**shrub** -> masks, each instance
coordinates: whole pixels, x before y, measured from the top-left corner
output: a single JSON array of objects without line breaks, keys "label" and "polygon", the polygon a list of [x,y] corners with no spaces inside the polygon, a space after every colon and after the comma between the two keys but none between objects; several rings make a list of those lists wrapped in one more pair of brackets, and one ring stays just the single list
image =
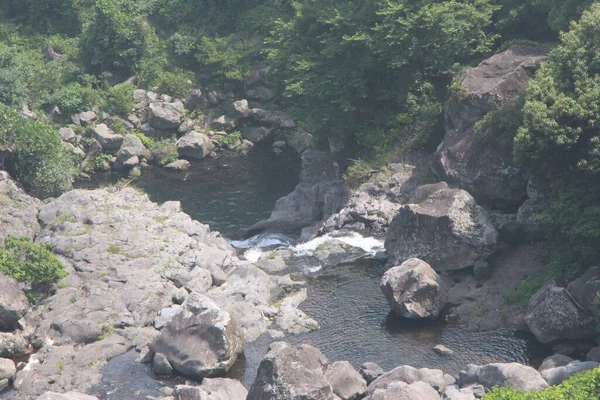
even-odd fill
[{"label": "shrub", "polygon": [[53,102],[58,105],[58,106],[63,113],[70,114],[74,114],[91,109],[92,106],[101,102],[101,95],[90,86],[85,86],[75,82],[73,82],[61,88],[52,97]]},{"label": "shrub", "polygon": [[160,93],[164,93],[176,97],[182,98],[186,96],[191,88],[194,77],[194,73],[180,69],[176,69],[171,72],[165,72],[158,77],[155,83],[158,87],[157,91]]},{"label": "shrub", "polygon": [[124,115],[128,114],[132,111],[134,107],[133,92],[135,89],[134,85],[130,84],[118,84],[111,87],[107,90],[107,105],[110,111],[114,113]]},{"label": "shrub", "polygon": [[0,273],[13,278],[21,282],[28,282],[34,285],[45,284],[50,284],[57,281],[62,278],[68,276],[63,266],[51,251],[51,247],[47,244],[33,243],[29,238],[8,236],[5,240],[5,245],[4,249],[0,249]]},{"label": "shrub", "polygon": [[23,186],[33,194],[42,198],[59,195],[71,187],[75,171],[73,157],[64,149],[59,133],[48,125],[41,122],[23,117],[13,110],[4,105],[0,104],[0,144],[12,144],[17,146],[17,152],[9,157],[6,164],[9,171]]}]

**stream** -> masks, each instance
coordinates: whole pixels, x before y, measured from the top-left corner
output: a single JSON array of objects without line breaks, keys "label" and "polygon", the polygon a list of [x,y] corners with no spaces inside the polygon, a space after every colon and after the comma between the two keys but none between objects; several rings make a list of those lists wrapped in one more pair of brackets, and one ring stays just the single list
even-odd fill
[{"label": "stream", "polygon": [[[284,340],[294,344],[306,343],[317,347],[332,361],[349,360],[357,370],[362,362],[374,361],[387,370],[403,364],[419,367],[438,368],[455,375],[469,363],[516,362],[537,366],[547,354],[547,350],[535,341],[532,335],[505,329],[487,332],[469,332],[463,327],[446,321],[441,317],[435,321],[411,321],[394,316],[379,288],[379,281],[386,268],[371,259],[326,268],[306,276],[309,298],[299,307],[320,324],[320,330],[296,335],[286,334]],[[135,185],[145,190],[152,201],[159,202],[179,200],[185,212],[229,238],[237,238],[241,231],[261,219],[268,217],[277,199],[292,191],[298,180],[300,165],[296,156],[288,154],[276,157],[267,149],[256,149],[246,157],[226,157],[194,163],[186,172],[174,173],[158,168],[145,169]],[[160,396],[159,388],[183,382],[183,379],[154,380],[149,366],[133,363],[137,354],[132,351],[113,359],[103,368],[104,383],[93,392],[104,400]],[[258,340],[247,345],[244,353],[227,376],[239,379],[249,388],[255,378],[258,366],[273,339],[264,333]],[[86,182],[80,182],[77,186],[88,188],[98,187],[114,181],[112,176],[100,176]],[[454,351],[454,355],[443,357],[434,352],[432,347],[441,343]],[[274,235],[272,239],[291,243],[292,239]]]}]

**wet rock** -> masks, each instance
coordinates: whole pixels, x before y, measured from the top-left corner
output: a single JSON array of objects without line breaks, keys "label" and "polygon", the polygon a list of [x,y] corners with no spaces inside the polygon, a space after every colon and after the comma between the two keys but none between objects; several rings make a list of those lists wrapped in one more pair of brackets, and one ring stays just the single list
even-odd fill
[{"label": "wet rock", "polygon": [[148,107],[148,122],[151,127],[158,130],[168,130],[177,129],[183,121],[184,115],[184,108],[183,103],[179,102],[172,103],[161,101],[152,101]]},{"label": "wet rock", "polygon": [[284,342],[275,342],[270,345],[269,350],[260,364],[256,378],[248,394],[248,400],[327,400],[332,399],[334,395],[331,387],[324,376],[324,371],[327,365],[327,358],[317,349],[308,345],[302,345],[296,348]]},{"label": "wet rock", "polygon": [[156,353],[153,358],[153,370],[157,375],[164,376],[171,376],[173,373],[173,369],[166,356],[160,353]]},{"label": "wet rock", "polygon": [[166,169],[176,171],[182,171],[187,170],[190,166],[191,165],[189,161],[185,160],[181,159],[183,160],[178,160],[168,164],[163,167]]},{"label": "wet rock", "polygon": [[361,365],[359,372],[368,384],[370,384],[385,372],[380,366],[373,362],[366,362]]},{"label": "wet rock", "polygon": [[531,367],[516,363],[496,363],[483,366],[479,366],[471,364],[468,365],[465,371],[460,371],[458,382],[461,387],[479,384],[490,390],[494,387],[511,387],[516,389],[528,391],[545,389],[548,385],[539,372]]},{"label": "wet rock", "polygon": [[36,398],[36,400],[98,400],[98,398],[94,396],[84,394],[76,392],[57,393],[55,392],[47,392]]},{"label": "wet rock", "polygon": [[131,158],[131,157],[146,158],[146,159],[150,158],[150,153],[145,147],[137,136],[128,134],[123,137],[123,141],[121,146],[116,156],[119,161],[124,162]]},{"label": "wet rock", "polygon": [[380,287],[390,306],[397,314],[407,318],[418,319],[422,318],[435,319],[439,314],[446,304],[448,296],[446,287],[441,279],[429,264],[415,257],[404,262],[399,266],[391,268],[385,272],[381,280]]},{"label": "wet rock", "polygon": [[409,384],[420,381],[424,382],[441,394],[449,382],[454,383],[454,378],[444,374],[441,370],[424,368],[419,369],[409,366],[398,366],[390,371],[386,372],[373,381],[368,387],[367,393],[372,394],[378,389],[382,389],[387,388],[397,382],[402,382]]},{"label": "wet rock", "polygon": [[335,393],[341,400],[356,400],[362,398],[366,392],[367,386],[366,382],[356,370],[352,366],[348,361],[338,361],[328,365],[324,375]]},{"label": "wet rock", "polygon": [[204,378],[222,374],[228,371],[241,353],[245,344],[244,336],[228,313],[219,308],[213,301],[202,295],[193,292],[186,300],[182,306],[182,311],[176,314],[155,339],[150,347],[153,352],[164,354],[174,369],[183,375],[191,378],[200,380]]},{"label": "wet rock", "polygon": [[391,383],[385,387],[376,389],[365,398],[367,400],[439,400],[440,398],[438,392],[425,382],[418,381],[410,384],[404,382],[398,381]]},{"label": "wet rock", "polygon": [[597,321],[592,317],[583,312],[574,302],[569,292],[564,288],[558,287],[553,279],[542,288],[530,299],[525,317],[525,321],[531,331],[540,342],[547,343],[561,338],[568,339],[576,339],[595,336],[597,326]]},{"label": "wet rock", "polygon": [[332,239],[320,245],[312,254],[325,266],[333,266],[351,263],[368,256],[368,254],[363,250],[338,240]]},{"label": "wet rock", "polygon": [[4,244],[4,239],[8,236],[27,237],[33,239],[40,230],[37,215],[39,209],[42,205],[41,201],[26,194],[24,190],[15,183],[7,172],[0,170],[0,207],[2,210],[2,220],[0,224],[0,245]]},{"label": "wet rock", "polygon": [[25,295],[21,289],[18,282],[14,279],[1,274],[0,275],[0,331],[9,332],[18,328],[19,324],[19,319],[28,311],[29,303]]},{"label": "wet rock", "polygon": [[6,379],[10,381],[14,379],[16,372],[16,367],[13,361],[9,359],[1,358],[0,359],[0,380]]},{"label": "wet rock", "polygon": [[277,313],[276,320],[277,323],[284,331],[296,334],[308,332],[318,329],[319,326],[317,322],[308,316],[302,311],[297,308],[307,297],[307,289],[303,288],[297,292],[286,297],[282,300]]},{"label": "wet rock", "polygon": [[410,199],[416,202],[401,207],[388,228],[385,244],[391,263],[397,263],[410,258],[420,258],[431,264],[436,271],[456,270],[472,266],[476,261],[489,257],[496,249],[497,233],[490,222],[487,212],[476,203],[472,196],[464,190],[457,189],[441,188],[437,185],[426,185],[418,192],[421,197]]},{"label": "wet rock", "polygon": [[93,132],[93,136],[96,141],[101,145],[103,150],[109,152],[113,152],[119,150],[124,140],[123,136],[116,134],[105,124],[99,124],[94,127]]},{"label": "wet rock", "polygon": [[495,208],[507,208],[519,206],[526,198],[527,179],[523,171],[514,164],[512,154],[512,146],[483,138],[475,134],[474,125],[487,113],[507,104],[514,104],[524,93],[531,75],[545,58],[545,51],[539,47],[523,46],[513,46],[503,52],[493,56],[468,71],[461,85],[465,92],[461,100],[450,99],[444,106],[444,127],[446,134],[436,153],[436,168],[441,178],[458,187],[467,190],[479,203]]},{"label": "wet rock", "polygon": [[561,383],[565,380],[569,378],[573,375],[577,373],[600,367],[600,363],[592,361],[583,362],[575,360],[566,365],[553,368],[547,369],[541,372],[541,376],[545,379],[548,384],[552,386],[557,385]]},{"label": "wet rock", "polygon": [[538,370],[540,373],[546,370],[567,365],[574,360],[572,358],[562,354],[556,354],[549,357],[544,360]]},{"label": "wet rock", "polygon": [[179,139],[177,143],[177,150],[180,156],[201,160],[214,150],[215,146],[211,139],[207,135],[192,131]]}]

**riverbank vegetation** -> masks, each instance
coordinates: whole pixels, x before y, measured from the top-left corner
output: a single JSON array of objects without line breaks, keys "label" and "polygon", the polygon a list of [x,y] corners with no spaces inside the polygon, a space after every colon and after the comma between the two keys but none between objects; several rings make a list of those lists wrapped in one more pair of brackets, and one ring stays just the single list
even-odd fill
[{"label": "riverbank vegetation", "polygon": [[[549,203],[539,218],[557,245],[553,261],[563,271],[577,271],[597,261],[600,256],[600,190],[597,183],[600,170],[598,123],[598,51],[600,47],[600,8],[585,0],[397,0],[393,1],[373,0],[247,0],[243,2],[206,0],[6,0],[0,6],[0,102],[19,111],[25,104],[46,122],[56,106],[65,116],[95,107],[113,113],[125,114],[131,109],[130,84],[122,83],[132,76],[139,87],[152,88],[174,96],[184,96],[191,87],[211,88],[242,87],[257,65],[270,65],[269,81],[276,90],[272,102],[293,115],[301,128],[313,133],[321,146],[332,140],[345,142],[370,170],[376,170],[394,149],[415,146],[432,150],[441,141],[444,103],[457,87],[466,68],[512,43],[540,43],[552,49],[550,58],[532,82],[524,102],[486,118],[481,124],[511,126],[501,139],[506,143],[514,142],[517,161],[530,171],[548,195]],[[35,121],[15,122],[17,117],[4,106],[0,111],[12,123],[12,132],[27,131],[27,135],[10,135],[6,127],[1,140],[24,140],[32,135],[33,150],[19,151],[10,166],[24,185],[42,197],[56,195],[69,187],[72,171],[69,159],[61,155],[59,139],[48,139],[47,150],[35,145],[38,137],[51,138],[51,127]]]}]

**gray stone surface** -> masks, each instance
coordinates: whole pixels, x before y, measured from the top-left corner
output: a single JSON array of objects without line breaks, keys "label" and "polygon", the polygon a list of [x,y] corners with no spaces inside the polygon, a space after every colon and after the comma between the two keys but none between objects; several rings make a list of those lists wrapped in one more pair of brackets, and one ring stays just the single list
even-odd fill
[{"label": "gray stone surface", "polygon": [[472,266],[476,261],[489,257],[496,249],[497,233],[491,223],[486,211],[476,203],[472,196],[464,190],[444,188],[439,185],[425,185],[417,190],[418,197],[413,193],[411,200],[416,202],[401,207],[389,226],[386,237],[385,247],[390,257],[389,264],[398,264],[409,258],[419,258],[425,260],[437,271],[457,270]]},{"label": "gray stone surface", "polygon": [[0,380],[6,379],[10,381],[14,379],[16,372],[16,368],[15,364],[12,359],[0,358]]},{"label": "gray stone surface", "polygon": [[458,382],[461,387],[468,386],[475,384],[481,384],[486,388],[491,390],[495,386],[502,387],[506,386],[525,391],[540,390],[549,386],[539,372],[531,367],[516,363],[495,363],[483,366],[479,366],[471,364],[467,366],[466,370],[460,372]]},{"label": "gray stone surface", "polygon": [[367,400],[439,400],[440,398],[438,392],[425,382],[417,381],[410,384],[399,381],[391,383],[385,387],[376,389],[365,398]]},{"label": "gray stone surface", "polygon": [[356,400],[362,398],[366,392],[367,386],[366,382],[362,377],[352,366],[348,361],[338,361],[328,365],[324,375],[335,393],[341,400]]},{"label": "gray stone surface", "polygon": [[447,303],[448,295],[446,287],[438,275],[429,264],[419,259],[413,258],[403,262],[400,266],[392,267],[385,272],[381,280],[380,287],[390,306],[397,314],[406,318],[417,319],[436,319]]},{"label": "gray stone surface", "polygon": [[367,384],[371,383],[385,372],[380,366],[373,362],[366,362],[361,365],[359,372],[364,379],[366,380]]},{"label": "gray stone surface", "polygon": [[396,382],[403,382],[407,384],[411,384],[420,381],[424,382],[439,392],[439,393],[443,392],[447,384],[451,381],[454,383],[454,379],[444,374],[442,370],[424,368],[418,369],[407,365],[399,366],[383,374],[373,381],[368,387],[367,393],[370,395],[374,393],[377,389],[384,389]]},{"label": "gray stone surface", "polygon": [[61,393],[53,392],[47,392],[43,394],[36,398],[36,400],[98,400],[98,398],[94,396],[88,395],[82,393],[72,392]]},{"label": "gray stone surface", "polygon": [[575,360],[566,365],[553,368],[547,369],[541,372],[541,376],[545,379],[548,384],[552,386],[557,385],[561,383],[575,374],[581,372],[600,367],[600,363],[592,361],[583,362]]},{"label": "gray stone surface", "polygon": [[18,185],[15,182],[6,171],[0,171],[0,206],[1,210],[0,221],[0,245],[7,236],[27,237],[33,239],[40,230],[39,224],[37,220],[37,214],[43,203],[39,200],[26,194],[24,190]]},{"label": "gray stone surface", "polygon": [[572,358],[562,354],[556,354],[546,358],[542,363],[538,369],[540,373],[548,369],[564,366],[568,364],[574,360]]},{"label": "gray stone surface", "polygon": [[158,130],[168,130],[177,129],[183,121],[184,117],[184,108],[183,103],[179,102],[171,103],[163,101],[151,101],[148,107],[148,122],[151,127]]},{"label": "gray stone surface", "polygon": [[27,311],[29,306],[29,302],[20,287],[18,282],[14,279],[0,274],[0,331],[9,332],[15,330],[19,325],[19,319],[24,316]]},{"label": "gray stone surface", "polygon": [[126,161],[132,157],[144,158],[148,159],[150,157],[150,153],[145,147],[137,136],[129,134],[124,136],[122,144],[117,154],[117,159],[122,162]]},{"label": "gray stone surface", "polygon": [[103,150],[109,152],[114,152],[118,151],[123,143],[124,138],[120,135],[116,134],[105,124],[97,124],[93,129],[93,136],[96,141],[101,145]]},{"label": "gray stone surface", "polygon": [[215,149],[215,145],[207,135],[193,131],[191,131],[179,139],[177,143],[177,150],[180,156],[200,160],[207,156],[211,152]]},{"label": "gray stone surface", "polygon": [[169,170],[176,171],[183,171],[188,169],[190,165],[190,162],[186,160],[177,160],[173,162],[166,165],[165,166],[164,168]]}]

